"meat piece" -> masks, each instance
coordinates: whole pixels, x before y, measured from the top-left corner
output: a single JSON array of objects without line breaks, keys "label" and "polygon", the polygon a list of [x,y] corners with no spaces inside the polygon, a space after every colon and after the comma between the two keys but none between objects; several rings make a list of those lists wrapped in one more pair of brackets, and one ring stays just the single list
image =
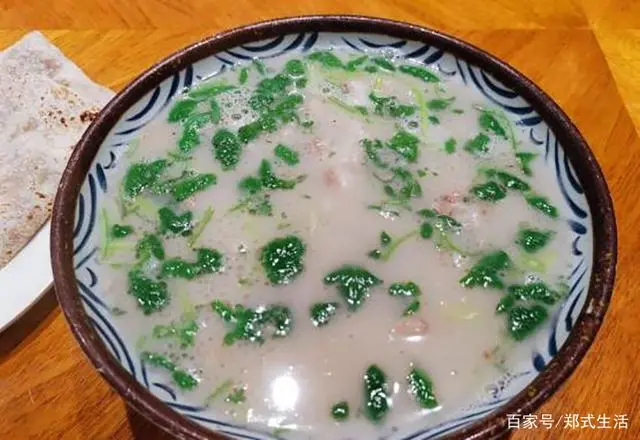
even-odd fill
[{"label": "meat piece", "polygon": [[434,202],[433,207],[439,214],[452,215],[454,208],[459,204],[462,199],[462,194],[456,191],[441,196]]},{"label": "meat piece", "polygon": [[322,176],[323,182],[328,188],[332,188],[339,187],[343,186],[340,177],[337,172],[334,168],[328,168],[322,172]]},{"label": "meat piece", "polygon": [[429,327],[426,321],[422,318],[418,316],[410,316],[408,317],[404,317],[395,324],[391,331],[391,339],[398,339],[410,341],[415,341],[423,339],[427,335]]}]

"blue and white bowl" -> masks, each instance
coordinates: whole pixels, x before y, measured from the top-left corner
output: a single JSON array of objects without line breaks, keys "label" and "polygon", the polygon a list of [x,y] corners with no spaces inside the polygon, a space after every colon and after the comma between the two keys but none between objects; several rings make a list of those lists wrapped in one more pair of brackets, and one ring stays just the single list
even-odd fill
[{"label": "blue and white bowl", "polygon": [[113,173],[128,142],[180,91],[249,59],[276,57],[286,53],[300,55],[319,48],[340,47],[356,52],[389,48],[403,57],[428,65],[450,79],[476,89],[494,104],[501,107],[516,126],[537,146],[546,166],[551,167],[562,194],[572,234],[572,271],[568,275],[569,295],[542,331],[534,350],[530,354],[511,363],[503,377],[488,386],[482,397],[470,396],[468,404],[453,411],[447,419],[436,426],[412,426],[389,435],[388,440],[418,440],[447,436],[458,438],[492,438],[504,434],[508,427],[507,413],[533,413],[572,372],[587,351],[599,328],[611,297],[615,273],[616,251],[616,230],[612,204],[603,175],[585,141],[567,117],[547,95],[513,68],[479,49],[461,41],[421,27],[379,19],[348,16],[315,16],[270,21],[222,33],[184,49],[154,66],[136,79],[110,102],[86,132],[68,163],[55,202],[52,223],[52,249],[55,286],[59,301],[78,341],[96,367],[132,407],[161,428],[180,438],[221,438],[216,433],[226,434],[228,438],[264,440],[276,437],[220,421],[214,410],[188,404],[165,380],[146,369],[130,340],[114,325],[95,266],[98,239],[97,214],[105,198],[114,188]]}]

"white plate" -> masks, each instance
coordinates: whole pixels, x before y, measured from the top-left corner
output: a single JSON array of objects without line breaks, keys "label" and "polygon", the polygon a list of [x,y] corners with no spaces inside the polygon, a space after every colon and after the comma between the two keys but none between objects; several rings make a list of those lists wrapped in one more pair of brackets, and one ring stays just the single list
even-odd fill
[{"label": "white plate", "polygon": [[0,269],[0,332],[7,327],[37,302],[52,284],[53,278],[51,264],[49,240],[50,234],[50,222],[48,221],[32,239],[4,268]]}]

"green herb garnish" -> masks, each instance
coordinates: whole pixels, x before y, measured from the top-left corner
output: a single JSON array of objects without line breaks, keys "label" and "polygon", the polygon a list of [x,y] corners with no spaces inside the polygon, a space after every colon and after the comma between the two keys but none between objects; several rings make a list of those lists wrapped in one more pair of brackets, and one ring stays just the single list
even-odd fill
[{"label": "green herb garnish", "polygon": [[222,171],[227,171],[235,169],[240,160],[242,150],[242,146],[236,135],[228,129],[222,128],[216,132],[212,139],[212,144],[214,149],[215,157],[221,165]]},{"label": "green herb garnish", "polygon": [[480,287],[501,289],[505,286],[501,276],[501,272],[508,269],[512,266],[511,260],[508,255],[503,251],[494,251],[481,258],[467,273],[464,277],[460,279],[460,283],[467,288]]},{"label": "green herb garnish", "polygon": [[389,72],[396,71],[396,68],[394,64],[389,60],[385,58],[381,57],[375,57],[371,59],[371,62],[384,70],[391,71]]},{"label": "green herb garnish", "polygon": [[416,299],[409,303],[404,312],[403,311],[403,316],[410,316],[414,314],[420,309],[421,305],[421,301]]},{"label": "green herb garnish", "polygon": [[204,230],[213,217],[214,211],[210,206],[204,212],[201,219],[197,222],[193,229],[192,233],[189,237],[187,241],[189,246],[193,248],[199,238],[204,231]]},{"label": "green herb garnish", "polygon": [[245,389],[240,387],[235,387],[232,391],[225,399],[225,403],[226,402],[234,404],[240,404],[245,403],[246,399]]},{"label": "green herb garnish", "polygon": [[454,138],[450,138],[445,141],[444,147],[445,151],[447,154],[451,154],[455,153],[456,149],[457,142]]},{"label": "green herb garnish", "polygon": [[507,133],[505,129],[494,115],[493,112],[486,110],[480,110],[480,113],[478,121],[481,128],[486,131],[507,139]]},{"label": "green herb garnish", "polygon": [[417,162],[418,156],[418,149],[419,139],[414,135],[408,132],[402,130],[395,133],[392,138],[387,141],[387,147],[401,156],[410,163],[414,163]]},{"label": "green herb garnish", "polygon": [[476,185],[471,188],[471,193],[481,200],[495,202],[503,199],[506,197],[506,193],[505,188],[493,181],[490,181],[485,183]]},{"label": "green herb garnish", "polygon": [[277,157],[288,165],[293,166],[297,165],[300,161],[298,152],[283,144],[278,144],[274,149],[274,153],[276,157]]},{"label": "green herb garnish", "polygon": [[189,211],[187,211],[182,214],[177,214],[168,207],[163,207],[158,211],[159,221],[159,233],[164,234],[170,232],[177,235],[187,236],[191,234],[193,228],[192,219],[193,214]]},{"label": "green herb garnish", "polygon": [[349,406],[346,401],[342,401],[332,406],[331,411],[331,415],[334,420],[339,421],[346,421],[349,417]]},{"label": "green herb garnish", "polygon": [[267,277],[272,284],[288,284],[295,280],[302,272],[304,268],[303,259],[306,249],[305,245],[299,237],[290,235],[285,237],[275,239],[266,244],[260,251],[260,261]]},{"label": "green herb garnish", "polygon": [[199,85],[192,89],[188,92],[188,96],[193,99],[200,100],[206,100],[214,97],[220,94],[236,89],[237,87],[226,83],[222,81],[211,81]]},{"label": "green herb garnish", "polygon": [[195,341],[195,335],[200,328],[194,319],[189,319],[178,323],[172,323],[168,325],[155,325],[152,332],[153,336],[160,339],[169,338],[174,338],[178,340],[181,348],[185,348],[194,345]]},{"label": "green herb garnish", "polygon": [[369,294],[371,287],[382,284],[381,280],[365,269],[359,266],[345,265],[325,276],[324,281],[325,285],[336,285],[339,293],[343,298],[347,304],[350,310],[358,310]]},{"label": "green herb garnish", "polygon": [[485,153],[488,152],[488,144],[490,139],[485,133],[480,133],[470,140],[465,143],[464,147],[465,151],[475,154]]},{"label": "green herb garnish", "polygon": [[196,250],[197,257],[195,262],[190,262],[178,257],[170,259],[164,260],[161,267],[161,277],[182,278],[189,280],[206,274],[210,274],[218,272],[222,269],[224,261],[222,254],[218,251],[214,249],[200,248]]},{"label": "green herb garnish", "polygon": [[517,159],[521,169],[525,175],[530,176],[533,174],[531,169],[530,164],[537,156],[537,154],[528,152],[517,152],[515,155]]},{"label": "green herb garnish", "polygon": [[133,199],[143,191],[157,182],[160,176],[165,170],[168,164],[166,160],[161,159],[148,163],[136,163],[130,166],[124,178],[124,194],[128,199]]},{"label": "green herb garnish", "polygon": [[521,228],[518,232],[516,242],[526,253],[535,253],[545,247],[554,236],[554,232],[549,230],[542,230],[534,228]]},{"label": "green herb garnish", "polygon": [[141,355],[142,360],[150,365],[170,371],[174,383],[184,390],[190,390],[196,387],[199,380],[189,373],[177,367],[174,362],[173,362],[165,356],[160,354],[148,352],[143,352]]},{"label": "green herb garnish", "polygon": [[409,387],[409,391],[414,397],[420,407],[426,409],[433,409],[439,406],[433,390],[433,385],[431,380],[425,371],[419,368],[412,368],[407,377]]},{"label": "green herb garnish", "polygon": [[377,423],[383,420],[390,408],[388,392],[388,387],[385,373],[376,365],[372,365],[368,367],[364,376],[364,389],[365,403],[364,414],[372,422]]},{"label": "green herb garnish", "polygon": [[397,69],[401,72],[416,78],[428,83],[439,82],[440,80],[438,76],[431,71],[427,69],[418,66],[408,65],[402,65]]},{"label": "green herb garnish", "polygon": [[530,190],[530,185],[524,181],[512,174],[505,171],[494,169],[487,169],[483,171],[487,177],[494,179],[498,181],[504,186],[509,189],[524,192]]},{"label": "green herb garnish", "polygon": [[124,225],[114,224],[111,228],[111,237],[118,239],[119,238],[123,238],[129,236],[132,232],[133,234],[133,227],[129,225]]},{"label": "green herb garnish", "polygon": [[421,295],[421,291],[418,285],[411,281],[407,281],[409,282],[395,283],[391,284],[388,291],[391,296],[412,297],[416,297]]},{"label": "green herb garnish", "polygon": [[337,302],[326,302],[324,303],[317,303],[311,306],[310,310],[310,314],[313,324],[317,327],[321,327],[329,323],[332,318],[336,313],[339,306]]},{"label": "green herb garnish", "polygon": [[153,258],[160,260],[165,259],[165,251],[162,242],[157,235],[147,233],[139,240],[136,246],[136,252],[135,257],[139,260],[139,264],[143,264]]},{"label": "green herb garnish", "polygon": [[426,106],[429,110],[437,111],[441,111],[447,109],[453,102],[455,98],[453,97],[444,99],[440,98],[434,99],[427,101]]},{"label": "green herb garnish", "polygon": [[521,306],[510,308],[507,319],[507,329],[509,333],[515,340],[520,341],[524,339],[535,331],[547,318],[548,314],[545,308],[539,305],[534,305],[530,307]]},{"label": "green herb garnish", "polygon": [[154,281],[143,274],[144,273],[136,268],[128,273],[128,293],[134,297],[145,315],[164,309],[169,304],[169,296],[166,283],[163,281]]},{"label": "green herb garnish", "polygon": [[386,97],[382,96],[378,96],[373,92],[369,94],[369,98],[374,104],[374,113],[381,116],[389,116],[395,118],[400,118],[412,116],[416,111],[416,106],[399,104],[396,97],[390,96]]},{"label": "green herb garnish", "polygon": [[527,203],[539,211],[548,216],[552,218],[557,218],[559,214],[557,208],[550,203],[546,197],[532,194],[525,197]]},{"label": "green herb garnish", "polygon": [[240,69],[238,78],[238,82],[240,85],[244,85],[248,80],[249,75],[248,68],[245,67],[245,68]]},{"label": "green herb garnish", "polygon": [[262,344],[264,341],[264,330],[267,325],[271,325],[274,328],[270,337],[275,338],[287,336],[293,328],[293,316],[290,310],[286,306],[276,305],[254,309],[243,306],[239,304],[233,307],[219,300],[215,300],[212,304],[212,309],[222,318],[224,322],[233,326],[233,329],[225,335],[223,341],[225,345],[233,345],[236,341],[241,340]]},{"label": "green herb garnish", "polygon": [[500,301],[496,309],[497,314],[510,310],[513,305],[518,301],[531,301],[547,305],[553,305],[561,298],[560,294],[550,288],[543,282],[538,281],[533,283],[522,285],[515,285],[509,286],[507,290],[509,292]]}]

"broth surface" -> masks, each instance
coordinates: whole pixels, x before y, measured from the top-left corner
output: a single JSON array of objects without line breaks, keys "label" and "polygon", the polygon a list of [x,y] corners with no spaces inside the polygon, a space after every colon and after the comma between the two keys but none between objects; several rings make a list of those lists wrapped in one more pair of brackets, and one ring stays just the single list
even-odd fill
[{"label": "broth surface", "polygon": [[[569,227],[562,219],[564,203],[551,170],[538,157],[528,162],[533,176],[526,176],[514,152],[536,152],[534,145],[476,90],[450,81],[383,69],[383,63],[361,62],[354,71],[333,66],[321,56],[302,59],[303,73],[291,74],[286,96],[301,96],[303,101],[295,106],[295,117],[243,144],[237,165],[227,171],[216,157],[212,139],[223,128],[234,134],[261,116],[249,104],[259,83],[287,69],[288,57],[272,59],[263,66],[250,64],[220,75],[191,91],[206,90],[207,84],[235,86],[204,99],[182,94],[142,130],[139,138],[120,161],[114,182],[125,181],[132,165],[169,158],[170,164],[160,173],[159,182],[181,177],[183,172],[214,173],[217,182],[179,202],[147,186],[133,198],[112,190],[101,220],[105,235],[100,252],[100,279],[120,332],[136,344],[140,355],[162,356],[173,364],[167,368],[148,366],[178,391],[174,371],[183,371],[198,384],[182,392],[189,403],[208,406],[223,419],[293,438],[339,439],[377,437],[426,418],[434,426],[448,410],[457,409],[502,374],[506,358],[531,349],[532,336],[518,342],[508,330],[509,312],[497,313],[495,308],[510,286],[544,282],[560,298],[570,259]],[[234,326],[211,309],[214,301],[257,309],[278,305],[287,306],[294,324],[286,336],[272,337],[273,325],[265,324],[262,343],[240,340],[222,342]],[[286,284],[272,284],[261,263],[261,252],[273,239],[296,236],[305,245],[301,271]],[[327,275],[348,265],[362,268],[383,282],[370,287],[360,307],[350,308],[336,286],[324,280]],[[196,128],[200,143],[178,155],[187,122],[168,123],[177,101],[198,100],[190,114],[220,110],[220,120]],[[197,262],[197,249],[217,250],[224,258],[218,273],[196,273],[192,279],[159,275],[165,261],[178,257],[187,262]],[[372,423],[367,417],[363,375],[374,364],[385,373],[389,409],[382,422]],[[145,315],[132,294],[130,271],[138,270],[153,282],[166,283],[169,302]],[[461,281],[483,257],[500,250],[509,256],[510,265],[494,272],[505,288],[464,286]],[[266,159],[277,177],[295,182],[294,189],[264,189],[252,196],[238,187],[244,177],[257,176]],[[422,408],[409,390],[408,374],[415,366],[428,374],[437,402],[436,408]],[[187,233],[159,232],[158,210],[164,207],[179,215],[191,212]],[[155,234],[163,245],[165,258],[151,258],[140,265],[135,249],[146,234]],[[524,228],[550,232],[548,242],[534,252],[527,252],[517,238]],[[337,309],[326,326],[316,326],[309,315],[312,305],[335,301]],[[389,295],[390,285],[411,281],[419,286],[420,296],[404,297]],[[417,138],[416,161],[411,162],[411,141],[395,150],[388,147],[399,132]],[[376,166],[362,139],[381,140],[380,157],[388,166]],[[512,175],[531,186],[528,191],[514,189],[496,176],[495,169]],[[495,202],[473,187],[493,182],[506,193]],[[556,219],[526,201],[535,195],[543,196],[548,206],[559,209]],[[349,419],[341,422],[332,419],[331,406],[345,400],[349,406]],[[404,182],[417,182],[422,193],[403,198],[398,195]],[[555,304],[520,298],[522,307],[542,307],[551,315]],[[280,143],[298,154],[297,161],[274,153]],[[344,64],[357,59],[344,52],[334,51]],[[395,167],[409,172],[412,180],[402,181]],[[417,300],[420,308],[408,317],[403,313]],[[117,234],[112,226],[129,226],[133,232]],[[421,67],[391,60],[393,66]],[[447,226],[446,215],[460,224]],[[479,151],[483,139],[485,135],[487,152]],[[264,215],[267,201],[272,215]]]}]

